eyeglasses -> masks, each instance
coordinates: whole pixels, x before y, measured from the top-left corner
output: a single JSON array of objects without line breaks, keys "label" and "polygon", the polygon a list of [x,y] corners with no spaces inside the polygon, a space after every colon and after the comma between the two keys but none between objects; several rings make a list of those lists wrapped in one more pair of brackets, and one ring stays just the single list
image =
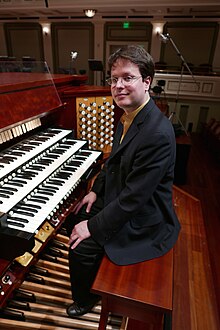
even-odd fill
[{"label": "eyeglasses", "polygon": [[115,77],[111,77],[107,79],[106,78],[106,82],[111,86],[114,87],[118,84],[117,83],[119,80],[120,79],[122,84],[125,86],[129,86],[131,85],[140,78],[142,78],[142,76],[126,76],[124,77],[119,77],[119,78]]}]

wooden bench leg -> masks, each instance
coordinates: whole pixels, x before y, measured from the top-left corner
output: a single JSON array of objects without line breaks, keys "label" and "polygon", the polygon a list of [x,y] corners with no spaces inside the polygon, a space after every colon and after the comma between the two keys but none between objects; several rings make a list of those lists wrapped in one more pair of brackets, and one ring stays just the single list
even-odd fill
[{"label": "wooden bench leg", "polygon": [[102,299],[102,305],[100,317],[99,326],[98,330],[105,330],[107,325],[108,318],[109,312],[107,306],[108,306],[107,301],[107,299],[103,298]]}]

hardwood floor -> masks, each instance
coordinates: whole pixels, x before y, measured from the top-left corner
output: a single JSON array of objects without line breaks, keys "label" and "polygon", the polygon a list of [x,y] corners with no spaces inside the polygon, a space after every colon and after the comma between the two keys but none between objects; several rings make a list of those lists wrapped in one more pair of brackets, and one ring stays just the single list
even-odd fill
[{"label": "hardwood floor", "polygon": [[209,249],[212,270],[215,287],[216,297],[218,305],[219,314],[220,316],[220,260],[219,256],[220,226],[220,161],[217,161],[208,149],[204,143],[204,141],[199,134],[192,134],[191,138],[192,142],[187,171],[187,182],[183,185],[179,185],[177,186],[199,199],[201,203],[203,215],[207,237]]}]

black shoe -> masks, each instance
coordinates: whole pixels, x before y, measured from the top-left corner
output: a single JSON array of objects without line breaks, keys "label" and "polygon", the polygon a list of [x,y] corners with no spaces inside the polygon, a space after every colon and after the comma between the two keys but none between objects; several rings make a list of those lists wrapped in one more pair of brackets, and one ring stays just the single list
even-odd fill
[{"label": "black shoe", "polygon": [[83,315],[89,312],[94,306],[97,302],[97,301],[85,306],[80,306],[75,302],[72,304],[67,308],[67,312],[68,316],[73,318],[79,316]]}]

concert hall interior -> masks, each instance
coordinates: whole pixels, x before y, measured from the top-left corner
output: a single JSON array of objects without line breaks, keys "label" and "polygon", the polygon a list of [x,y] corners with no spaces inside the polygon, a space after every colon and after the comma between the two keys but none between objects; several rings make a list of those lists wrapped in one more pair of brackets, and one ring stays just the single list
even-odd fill
[{"label": "concert hall interior", "polygon": [[[158,0],[87,0],[81,1],[61,0],[0,0],[0,215],[0,329],[41,329],[45,330],[106,329],[99,321],[103,312],[112,312],[108,318],[106,330],[220,330],[220,266],[217,246],[220,232],[220,31],[220,0],[172,0],[168,1]],[[138,301],[136,289],[125,281],[139,276],[127,272],[143,270],[137,266],[128,271],[121,268],[124,281],[123,289],[129,286],[125,297],[121,292],[117,282],[119,271],[113,268],[104,260],[93,286],[94,291],[100,290],[104,303],[99,302],[90,312],[73,320],[66,315],[66,308],[71,302],[71,294],[68,261],[68,239],[64,222],[78,201],[85,195],[110,153],[116,126],[123,112],[113,101],[110,87],[105,80],[110,76],[107,60],[111,53],[126,45],[141,45],[151,54],[155,62],[155,74],[151,87],[150,94],[162,112],[172,122],[176,139],[176,161],[174,177],[173,203],[181,224],[181,232],[177,243],[165,260],[151,265],[149,274],[143,274],[150,282],[144,284],[143,301]],[[21,211],[26,218],[30,209],[33,219],[18,223],[14,219]],[[159,289],[166,281],[172,285],[162,289],[171,297],[168,308],[168,297],[160,298]],[[37,204],[46,190],[45,208],[39,210]],[[108,288],[113,286],[115,290],[108,292]]]}]

